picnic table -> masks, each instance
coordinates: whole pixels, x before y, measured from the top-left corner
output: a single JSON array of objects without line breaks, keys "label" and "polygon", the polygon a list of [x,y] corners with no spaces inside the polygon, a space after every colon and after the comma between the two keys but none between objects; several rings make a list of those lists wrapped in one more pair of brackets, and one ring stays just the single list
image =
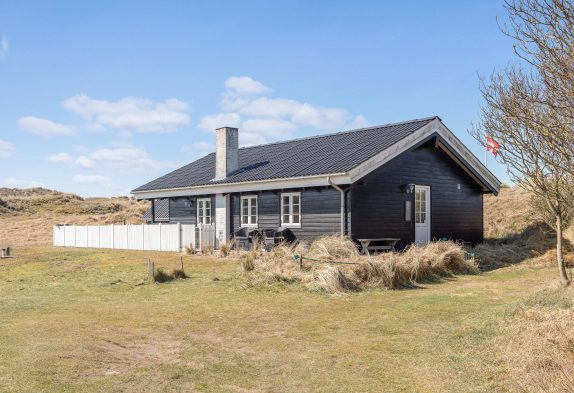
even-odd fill
[{"label": "picnic table", "polygon": [[1,250],[0,258],[12,258],[11,251],[11,247],[2,247]]},{"label": "picnic table", "polygon": [[394,251],[396,243],[401,239],[397,238],[373,238],[371,239],[357,239],[361,245],[361,254],[366,255],[370,255],[371,251],[377,252],[378,251]]}]

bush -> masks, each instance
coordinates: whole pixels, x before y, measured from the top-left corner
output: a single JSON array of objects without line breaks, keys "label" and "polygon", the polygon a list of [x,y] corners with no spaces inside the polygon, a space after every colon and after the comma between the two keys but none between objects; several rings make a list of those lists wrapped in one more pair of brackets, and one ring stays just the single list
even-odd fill
[{"label": "bush", "polygon": [[176,279],[185,279],[189,277],[186,274],[183,269],[178,268],[174,269],[170,273],[166,271],[162,268],[158,268],[154,273],[154,282],[159,283],[163,283],[172,281]]}]

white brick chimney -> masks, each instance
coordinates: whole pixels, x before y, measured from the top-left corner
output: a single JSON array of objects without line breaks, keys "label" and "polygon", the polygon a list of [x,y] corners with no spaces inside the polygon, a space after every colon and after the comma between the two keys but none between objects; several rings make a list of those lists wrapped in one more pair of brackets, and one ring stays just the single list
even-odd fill
[{"label": "white brick chimney", "polygon": [[238,169],[238,129],[231,127],[224,127],[216,129],[216,156],[215,175],[215,179],[225,179],[229,174]]}]

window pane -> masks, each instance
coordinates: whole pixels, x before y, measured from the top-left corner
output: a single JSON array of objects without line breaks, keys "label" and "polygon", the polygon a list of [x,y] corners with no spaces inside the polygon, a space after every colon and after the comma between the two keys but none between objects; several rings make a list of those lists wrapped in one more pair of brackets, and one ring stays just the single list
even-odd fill
[{"label": "window pane", "polygon": [[283,207],[283,214],[287,214],[288,216],[289,212],[289,204],[284,204]]},{"label": "window pane", "polygon": [[242,201],[242,206],[245,207],[249,206],[248,205],[249,200],[246,198],[242,198],[241,203]]},{"label": "window pane", "polygon": [[299,219],[299,214],[293,214],[293,222],[291,223],[296,224],[298,224],[300,222]]},{"label": "window pane", "polygon": [[284,214],[283,217],[283,222],[284,224],[288,224],[290,223],[289,219],[289,215],[288,214]]},{"label": "window pane", "polygon": [[205,224],[211,224],[211,217],[208,216],[204,218],[206,219],[204,220]]},{"label": "window pane", "polygon": [[299,199],[300,199],[298,195],[293,195],[293,204],[299,204]]},{"label": "window pane", "polygon": [[254,197],[252,198],[251,199],[251,205],[253,206],[257,206],[257,199],[258,198]]}]

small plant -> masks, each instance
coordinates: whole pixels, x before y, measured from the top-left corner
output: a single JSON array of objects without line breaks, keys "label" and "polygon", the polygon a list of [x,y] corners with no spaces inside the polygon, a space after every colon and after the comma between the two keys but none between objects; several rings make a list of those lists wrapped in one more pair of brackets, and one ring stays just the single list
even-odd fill
[{"label": "small plant", "polygon": [[172,274],[174,279],[184,279],[189,278],[183,269],[174,269]]},{"label": "small plant", "polygon": [[228,243],[221,243],[219,247],[219,252],[220,256],[224,258],[228,256],[231,250],[231,245]]},{"label": "small plant", "polygon": [[153,277],[155,282],[161,283],[168,282],[174,280],[175,276],[174,278],[173,272],[172,274],[167,273],[164,269],[160,268],[158,268],[155,272]]},{"label": "small plant", "polygon": [[246,254],[242,260],[242,265],[244,272],[249,272],[254,270],[255,268],[255,266],[253,258],[251,254]]}]

